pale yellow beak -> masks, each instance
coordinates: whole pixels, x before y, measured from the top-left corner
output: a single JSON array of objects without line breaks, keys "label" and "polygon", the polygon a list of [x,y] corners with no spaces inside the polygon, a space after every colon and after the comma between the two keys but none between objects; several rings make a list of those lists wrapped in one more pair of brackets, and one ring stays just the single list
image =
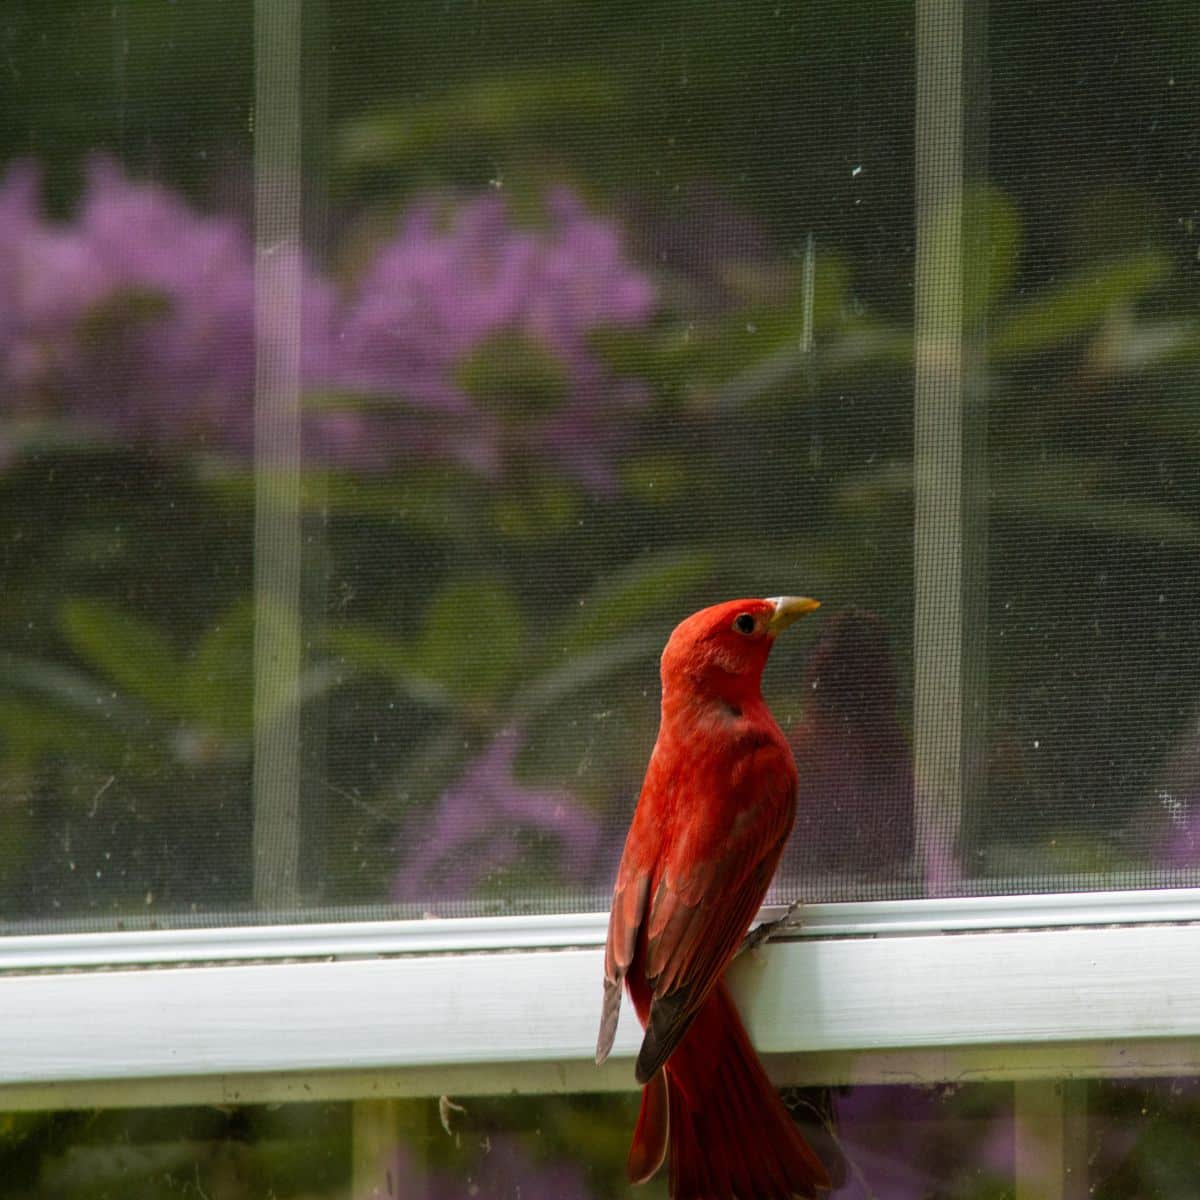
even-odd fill
[{"label": "pale yellow beak", "polygon": [[777,634],[804,615],[820,607],[820,601],[805,597],[782,596],[768,599],[768,603],[774,604],[775,611],[767,623],[767,631],[773,636]]}]

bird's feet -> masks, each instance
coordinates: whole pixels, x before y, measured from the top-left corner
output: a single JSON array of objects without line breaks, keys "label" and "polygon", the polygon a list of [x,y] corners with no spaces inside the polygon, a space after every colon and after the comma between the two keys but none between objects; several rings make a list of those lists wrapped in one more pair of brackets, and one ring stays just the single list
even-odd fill
[{"label": "bird's feet", "polygon": [[753,929],[746,935],[739,949],[739,954],[749,950],[755,950],[762,946],[784,927],[795,923],[794,918],[801,906],[802,901],[794,901],[782,916],[770,922],[764,922]]}]

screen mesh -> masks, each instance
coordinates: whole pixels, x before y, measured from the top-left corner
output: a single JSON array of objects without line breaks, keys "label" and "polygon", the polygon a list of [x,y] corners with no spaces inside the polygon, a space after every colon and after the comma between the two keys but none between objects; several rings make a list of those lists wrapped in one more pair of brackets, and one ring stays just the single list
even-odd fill
[{"label": "screen mesh", "polygon": [[677,620],[727,597],[806,593],[824,605],[774,648],[765,690],[801,768],[799,819],[774,894],[827,900],[1181,885],[1200,883],[1200,637],[1195,67],[1168,2],[1093,5],[571,3],[566,5],[217,2],[8,4],[0,85],[0,804],[0,914],[7,929],[599,909],[607,898],[658,720],[657,655]]}]

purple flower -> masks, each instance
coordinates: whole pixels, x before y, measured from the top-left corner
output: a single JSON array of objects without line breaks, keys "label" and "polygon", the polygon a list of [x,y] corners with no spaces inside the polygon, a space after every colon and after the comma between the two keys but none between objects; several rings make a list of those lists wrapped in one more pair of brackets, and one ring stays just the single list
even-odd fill
[{"label": "purple flower", "polygon": [[[626,412],[641,400],[641,391],[629,382],[613,378],[588,347],[589,334],[601,326],[644,324],[655,307],[650,281],[625,262],[617,233],[610,224],[590,216],[573,194],[562,188],[548,197],[549,228],[541,232],[513,226],[502,198],[490,193],[458,206],[448,217],[432,202],[412,210],[394,239],[380,250],[358,286],[338,328],[337,386],[385,402],[368,431],[373,451],[453,460],[493,478],[532,457],[558,462],[593,491],[607,491],[614,486],[612,462]],[[517,392],[498,375],[495,395],[481,395],[461,378],[474,361],[482,378],[499,346],[515,344],[527,363],[543,355],[563,376],[562,396],[523,412]]]},{"label": "purple flower", "polygon": [[1169,834],[1164,838],[1158,860],[1166,867],[1179,870],[1200,868],[1200,807],[1193,807],[1186,812],[1172,817]]},{"label": "purple flower", "polygon": [[[252,450],[255,370],[255,250],[245,230],[232,218],[199,215],[166,187],[130,181],[112,160],[98,155],[91,160],[78,215],[69,226],[45,221],[39,207],[37,169],[24,161],[11,168],[0,191],[0,360],[9,416],[64,417],[103,438],[206,445],[244,455]],[[325,357],[333,302],[332,289],[301,268],[302,344],[308,374],[316,374]]]},{"label": "purple flower", "polygon": [[[547,200],[550,228],[542,233],[512,226],[503,201],[490,194],[461,205],[444,227],[437,206],[420,204],[378,254],[341,309],[330,284],[296,261],[300,308],[300,375],[310,401],[303,418],[306,449],[316,458],[366,469],[388,467],[397,460],[454,461],[490,479],[529,462],[555,463],[596,492],[615,487],[613,465],[629,409],[643,398],[637,385],[613,377],[589,348],[588,336],[599,326],[643,323],[655,305],[651,284],[625,261],[615,228],[589,215],[572,193],[557,190]],[[99,438],[195,446],[246,455],[253,451],[256,336],[255,248],[245,229],[231,217],[199,215],[169,188],[129,180],[112,160],[98,155],[91,161],[77,218],[69,224],[48,222],[41,213],[37,168],[25,161],[12,166],[0,187],[0,384],[8,420],[65,420]],[[506,372],[516,364],[518,375],[542,372],[532,409]]]},{"label": "purple flower", "polygon": [[254,252],[244,232],[231,219],[197,217],[177,196],[156,185],[130,183],[114,163],[101,159],[92,164],[77,226],[106,305],[99,311],[93,299],[84,328],[80,370],[68,382],[70,403],[100,426],[149,441],[210,440],[244,451],[252,446],[254,360]]},{"label": "purple flower", "polygon": [[442,794],[430,819],[406,835],[408,854],[393,883],[393,898],[399,902],[452,902],[471,898],[488,878],[509,868],[526,854],[530,841],[548,837],[555,843],[565,876],[588,879],[593,875],[600,832],[598,819],[564,789],[532,789],[515,778],[513,767],[524,737],[513,727],[501,731],[483,753],[467,765],[460,778]]},{"label": "purple flower", "polygon": [[[1180,870],[1200,868],[1200,717],[1193,715],[1169,755],[1164,767],[1159,774],[1154,791],[1157,811],[1149,824],[1157,832],[1157,844],[1154,848],[1156,860],[1165,867]],[[1143,837],[1141,830],[1147,825],[1144,819],[1139,823],[1138,836]]]},{"label": "purple flower", "polygon": [[839,1200],[922,1200],[942,1194],[961,1194],[955,1187],[982,1169],[1000,1179],[1012,1178],[1012,1116],[1005,1106],[987,1116],[965,1116],[956,1111],[955,1089],[912,1086],[856,1086],[836,1101],[841,1146],[848,1165],[847,1183],[835,1193]]},{"label": "purple flower", "polygon": [[40,176],[33,163],[21,160],[10,167],[0,187],[0,370],[7,404],[12,404],[13,395],[36,399],[44,381],[52,376],[65,350],[66,337],[85,308],[104,294],[85,243],[76,231],[51,227],[42,220],[39,195]]}]

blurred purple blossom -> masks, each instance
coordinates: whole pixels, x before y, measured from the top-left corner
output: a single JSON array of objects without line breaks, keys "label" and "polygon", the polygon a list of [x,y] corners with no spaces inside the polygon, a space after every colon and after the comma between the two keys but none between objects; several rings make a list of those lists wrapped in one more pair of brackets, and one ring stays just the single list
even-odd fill
[{"label": "blurred purple blossom", "polygon": [[[644,398],[639,384],[613,377],[588,344],[598,327],[642,324],[652,313],[656,299],[650,281],[625,260],[616,226],[589,214],[574,194],[561,188],[547,198],[548,228],[538,231],[514,226],[502,199],[488,193],[448,211],[431,201],[415,207],[342,303],[331,285],[300,262],[301,379],[310,399],[304,418],[306,449],[316,459],[368,469],[416,459],[457,462],[488,478],[500,477],[526,461],[552,462],[597,493],[615,487],[613,463],[627,429],[626,414]],[[92,158],[76,218],[68,223],[47,221],[41,209],[38,169],[26,160],[12,165],[0,185],[0,384],[6,421],[66,422],[99,438],[201,446],[245,456],[253,450],[255,362],[255,247],[245,228],[231,217],[200,215],[163,185],[131,181],[108,157]],[[561,395],[526,406],[501,367],[484,396],[462,379],[475,357],[484,380],[497,339],[507,339],[519,359],[545,359],[562,378]]]},{"label": "blurred purple blossom", "polygon": [[[0,367],[7,417],[65,418],[102,437],[205,445],[242,454],[252,449],[255,354],[255,294],[254,247],[245,230],[233,218],[198,215],[165,186],[130,181],[114,161],[98,155],[90,161],[77,217],[70,225],[47,221],[41,212],[37,169],[27,161],[12,165],[0,189]],[[302,341],[310,374],[325,357],[334,294],[328,285],[301,268]]]},{"label": "blurred purple blossom", "polygon": [[[541,232],[512,225],[504,200],[490,193],[462,204],[448,215],[432,201],[410,211],[395,238],[381,249],[359,283],[338,326],[336,385],[350,391],[387,400],[393,412],[391,425],[371,425],[373,452],[413,451],[457,460],[490,477],[502,474],[522,458],[550,456],[593,491],[608,491],[614,486],[613,459],[627,411],[643,399],[639,385],[613,377],[589,348],[588,335],[599,326],[642,325],[652,313],[656,296],[648,279],[625,261],[616,227],[590,215],[572,192],[558,188],[547,199],[548,228]],[[521,413],[518,400],[475,396],[459,377],[464,363],[502,337],[515,338],[553,357],[565,370],[566,396],[548,410]],[[390,432],[394,446],[379,441]]]},{"label": "blurred purple blossom", "polygon": [[457,781],[444,791],[425,824],[408,832],[403,846],[408,852],[392,886],[396,902],[452,902],[472,898],[487,879],[527,857],[529,839],[552,838],[557,845],[563,875],[575,882],[590,881],[595,872],[600,826],[598,819],[565,789],[528,787],[515,777],[514,764],[524,736],[511,726],[501,731],[480,755],[467,764]]},{"label": "blurred purple blossom", "polygon": [[1193,714],[1169,754],[1156,782],[1154,796],[1158,811],[1150,824],[1159,834],[1155,854],[1157,861],[1165,867],[1180,870],[1200,868],[1200,715]]},{"label": "blurred purple blossom", "polygon": [[1158,858],[1161,864],[1168,868],[1180,870],[1200,868],[1200,806],[1192,806],[1186,811],[1172,817],[1168,835],[1164,838]]},{"label": "blurred purple blossom", "polygon": [[35,164],[21,160],[10,167],[0,185],[0,383],[9,416],[15,401],[37,402],[44,380],[50,379],[62,358],[81,312],[102,294],[96,286],[82,239],[75,231],[53,228],[42,221],[39,190],[40,178]]},{"label": "blurred purple blossom", "polygon": [[977,1180],[980,1172],[1004,1183],[1012,1179],[1013,1118],[1005,1103],[990,1115],[964,1115],[956,1101],[957,1088],[889,1085],[865,1085],[850,1088],[836,1100],[841,1149],[848,1165],[846,1184],[835,1192],[837,1200],[930,1200],[933,1196],[968,1194],[968,1179]]}]

